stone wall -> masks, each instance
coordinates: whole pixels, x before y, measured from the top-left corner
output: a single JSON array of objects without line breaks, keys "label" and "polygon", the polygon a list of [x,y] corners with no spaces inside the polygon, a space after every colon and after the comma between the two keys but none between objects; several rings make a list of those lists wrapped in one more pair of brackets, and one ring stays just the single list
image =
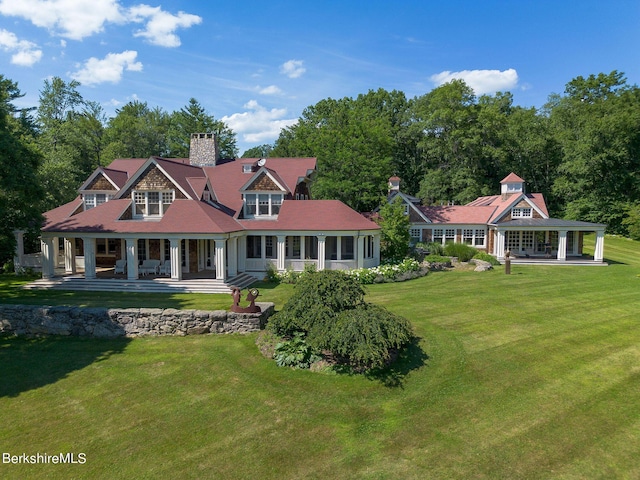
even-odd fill
[{"label": "stone wall", "polygon": [[223,310],[212,311],[147,308],[112,309],[56,306],[0,305],[0,333],[31,336],[36,335],[67,335],[97,337],[143,336],[172,335],[180,336],[198,334],[248,333],[260,330],[264,327],[268,318],[274,311],[274,303],[256,302],[262,309],[262,313],[251,314],[230,312]]}]

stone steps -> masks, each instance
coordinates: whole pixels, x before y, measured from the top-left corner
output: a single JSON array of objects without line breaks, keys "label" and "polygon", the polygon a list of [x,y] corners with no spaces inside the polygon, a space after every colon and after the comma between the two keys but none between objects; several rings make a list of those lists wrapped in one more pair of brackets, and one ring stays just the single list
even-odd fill
[{"label": "stone steps", "polygon": [[80,276],[55,277],[50,279],[40,279],[24,286],[25,289],[48,289],[82,291],[98,291],[160,293],[211,293],[230,294],[232,285],[242,288],[246,288],[256,281],[255,277],[242,273],[225,281],[213,279],[194,279],[177,281],[165,278],[158,278],[151,280],[96,279],[87,280]]}]

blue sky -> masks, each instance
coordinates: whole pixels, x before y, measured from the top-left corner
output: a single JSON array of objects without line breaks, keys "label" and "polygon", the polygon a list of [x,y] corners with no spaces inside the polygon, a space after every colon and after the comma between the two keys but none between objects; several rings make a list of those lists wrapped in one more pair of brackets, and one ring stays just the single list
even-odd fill
[{"label": "blue sky", "polygon": [[374,1],[215,1],[35,0],[0,0],[0,74],[15,82],[26,96],[17,103],[21,106],[36,106],[45,79],[55,76],[82,82],[79,90],[85,99],[100,102],[111,117],[121,105],[136,99],[169,111],[180,109],[194,96],[214,118],[224,120],[237,134],[240,153],[252,146],[275,141],[281,128],[293,124],[305,108],[325,98],[354,97],[371,89],[402,90],[409,98],[422,95],[452,78],[464,78],[478,94],[511,91],[516,105],[542,107],[550,93],[562,93],[566,83],[577,76],[622,71],[632,85],[640,82],[640,4],[639,0],[529,1],[468,0]]}]

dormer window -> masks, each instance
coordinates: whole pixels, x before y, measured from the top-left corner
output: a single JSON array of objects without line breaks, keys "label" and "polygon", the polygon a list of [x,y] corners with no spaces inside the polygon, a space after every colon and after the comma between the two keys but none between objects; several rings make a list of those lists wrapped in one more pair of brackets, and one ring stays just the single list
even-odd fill
[{"label": "dormer window", "polygon": [[274,194],[276,193],[247,193],[243,195],[244,203],[244,213],[246,218],[255,217],[263,217],[278,216],[283,200],[283,195],[280,193]]},{"label": "dormer window", "polygon": [[134,218],[162,217],[174,199],[174,191],[134,191],[133,193],[134,207]]},{"label": "dormer window", "polygon": [[112,198],[112,194],[98,193],[87,193],[83,195],[84,209],[87,210],[98,206],[106,202]]},{"label": "dormer window", "polygon": [[253,171],[253,164],[244,164],[243,163],[242,168],[243,173],[252,173]]},{"label": "dormer window", "polygon": [[519,208],[513,208],[512,211],[512,218],[532,218],[532,208],[528,207],[528,208],[517,207]]}]

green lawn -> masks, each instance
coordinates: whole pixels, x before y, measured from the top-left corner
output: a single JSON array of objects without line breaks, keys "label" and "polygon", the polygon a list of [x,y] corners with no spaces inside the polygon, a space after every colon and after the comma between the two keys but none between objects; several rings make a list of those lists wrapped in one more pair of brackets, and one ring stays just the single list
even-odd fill
[{"label": "green lawn", "polygon": [[[535,267],[514,265],[510,276],[500,267],[491,272],[444,272],[403,283],[369,286],[369,299],[411,319],[421,342],[387,377],[334,376],[279,368],[258,354],[254,335],[98,340],[66,338],[0,339],[0,450],[13,455],[70,452],[87,454],[85,465],[0,465],[1,478],[50,478],[395,479],[633,479],[640,475],[640,243],[608,236],[604,248],[609,267]],[[118,296],[126,306],[178,306],[188,308],[229,304],[227,296],[180,295],[169,297]],[[5,279],[0,291],[2,302],[96,304],[96,297],[22,292]],[[292,287],[263,285],[262,298],[282,305]]]}]

